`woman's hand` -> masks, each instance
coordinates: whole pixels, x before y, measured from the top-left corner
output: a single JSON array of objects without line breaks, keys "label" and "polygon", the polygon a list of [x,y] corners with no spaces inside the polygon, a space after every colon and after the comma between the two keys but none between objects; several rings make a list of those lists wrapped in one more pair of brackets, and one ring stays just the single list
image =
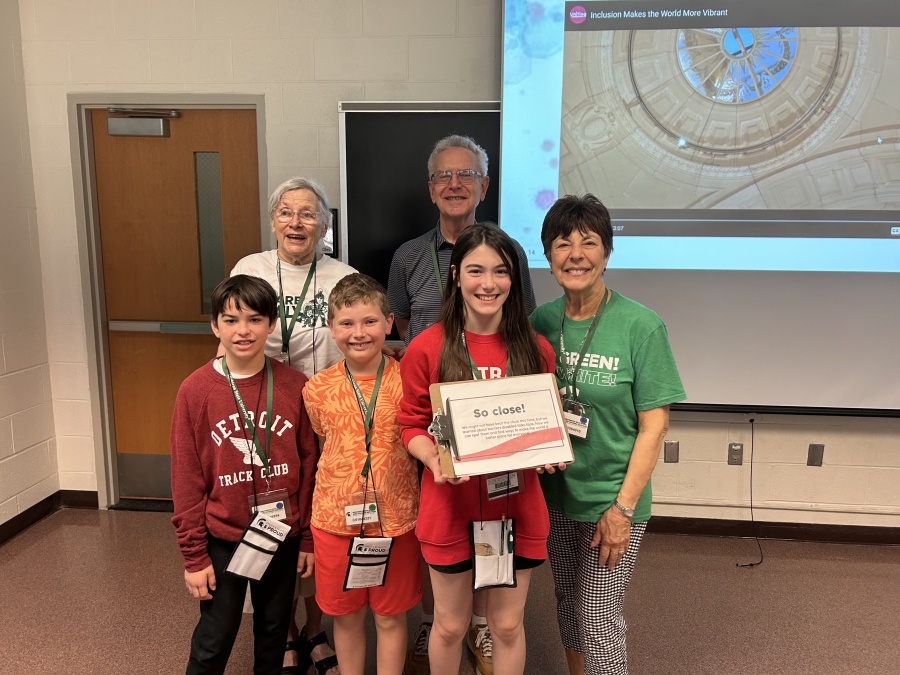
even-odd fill
[{"label": "woman's hand", "polygon": [[630,541],[631,520],[619,509],[612,505],[603,515],[598,522],[591,544],[592,549],[599,546],[599,566],[606,564],[610,571],[614,570],[616,566],[621,561],[628,549]]},{"label": "woman's hand", "polygon": [[557,470],[564,471],[566,467],[566,462],[559,462],[557,465],[547,464],[542,467],[536,467],[535,470],[538,474],[546,473],[549,474],[553,474]]}]

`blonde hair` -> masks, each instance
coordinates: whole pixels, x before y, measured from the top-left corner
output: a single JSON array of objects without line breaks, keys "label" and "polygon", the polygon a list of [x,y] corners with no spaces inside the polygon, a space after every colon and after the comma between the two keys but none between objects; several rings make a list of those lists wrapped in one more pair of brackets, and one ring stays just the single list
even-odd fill
[{"label": "blonde hair", "polygon": [[337,309],[354,305],[361,302],[377,306],[386,318],[391,314],[385,288],[376,279],[361,273],[353,273],[341,279],[335,286],[329,296],[327,315],[327,320],[331,322]]}]

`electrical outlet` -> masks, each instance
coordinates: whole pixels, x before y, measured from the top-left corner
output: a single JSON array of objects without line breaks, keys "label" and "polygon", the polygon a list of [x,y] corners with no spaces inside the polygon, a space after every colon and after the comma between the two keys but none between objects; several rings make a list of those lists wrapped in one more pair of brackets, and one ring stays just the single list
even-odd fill
[{"label": "electrical outlet", "polygon": [[743,443],[729,443],[728,450],[727,463],[730,465],[742,465],[743,457]]},{"label": "electrical outlet", "polygon": [[679,441],[667,440],[664,443],[664,463],[677,463],[679,460]]},{"label": "electrical outlet", "polygon": [[823,462],[824,444],[809,444],[808,451],[808,457],[807,466],[822,466]]}]

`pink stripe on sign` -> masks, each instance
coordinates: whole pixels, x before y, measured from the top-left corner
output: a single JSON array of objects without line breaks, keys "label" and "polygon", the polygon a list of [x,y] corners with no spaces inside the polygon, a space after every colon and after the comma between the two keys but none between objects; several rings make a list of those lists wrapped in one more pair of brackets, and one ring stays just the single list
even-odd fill
[{"label": "pink stripe on sign", "polygon": [[490,448],[474,453],[461,456],[458,462],[467,462],[488,459],[509,457],[517,453],[545,443],[562,440],[563,428],[557,427],[527,433],[521,436],[503,442]]}]

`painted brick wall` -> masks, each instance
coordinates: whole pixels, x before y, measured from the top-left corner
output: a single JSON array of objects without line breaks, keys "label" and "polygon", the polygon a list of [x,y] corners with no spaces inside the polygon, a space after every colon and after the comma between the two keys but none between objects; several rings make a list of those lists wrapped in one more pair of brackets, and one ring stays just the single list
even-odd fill
[{"label": "painted brick wall", "polygon": [[3,235],[0,250],[0,522],[4,522],[58,490],[57,459],[44,321],[41,270],[29,139],[18,3],[14,0],[0,0],[0,231]]},{"label": "painted brick wall", "polygon": [[[43,272],[47,330],[61,485],[70,489],[96,489],[80,280],[77,260],[66,112],[66,92],[99,91],[146,92],[237,92],[265,94],[270,189],[294,174],[320,179],[334,202],[339,199],[337,107],[338,100],[498,100],[500,93],[500,0],[123,0],[20,0],[22,39]],[[769,418],[757,423],[754,499],[772,520],[900,525],[900,422]],[[724,460],[728,440],[742,440],[749,460],[749,427],[739,418],[690,416],[673,421],[670,437],[681,441],[681,463],[661,466],[656,475],[657,514],[748,519],[749,466],[727,467]],[[806,446],[812,442],[826,442],[825,467],[805,468]]]}]

